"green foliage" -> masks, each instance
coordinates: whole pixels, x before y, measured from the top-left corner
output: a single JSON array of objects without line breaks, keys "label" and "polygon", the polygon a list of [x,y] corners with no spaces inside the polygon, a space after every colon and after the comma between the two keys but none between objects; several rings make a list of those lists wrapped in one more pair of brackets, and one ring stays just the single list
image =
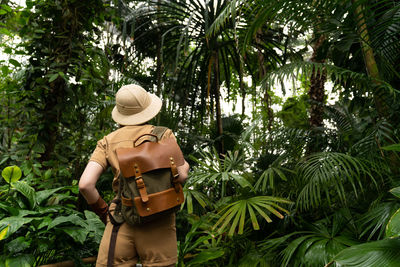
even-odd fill
[{"label": "green foliage", "polygon": [[276,115],[283,121],[283,123],[286,127],[290,128],[305,129],[303,130],[309,129],[308,114],[307,110],[309,106],[307,102],[308,100],[308,95],[303,95],[299,97],[292,97],[288,98],[282,106],[282,110]]},{"label": "green foliage", "polygon": [[[83,214],[76,211],[76,207],[72,201],[76,201],[76,186],[68,186],[51,189],[37,191],[24,181],[15,181],[10,183],[8,191],[0,195],[0,246],[3,252],[0,263],[5,264],[21,264],[9,266],[28,266],[39,265],[60,258],[71,257],[75,257],[74,253],[81,255],[86,251],[77,251],[76,248],[80,248],[86,245],[91,244],[97,246],[100,242],[102,234],[104,230],[104,225],[96,215],[92,212],[87,211]],[[57,254],[50,256],[50,251],[57,251]],[[19,167],[13,166],[11,168],[17,168]],[[10,167],[4,168],[10,170]]]},{"label": "green foliage", "polygon": [[374,183],[377,184],[376,180],[365,163],[358,159],[342,153],[326,152],[314,154],[304,159],[299,165],[300,171],[300,175],[303,186],[299,194],[298,205],[303,209],[309,209],[320,205],[322,200],[322,194],[324,193],[329,206],[331,202],[332,189],[334,190],[334,194],[340,202],[345,203],[346,201],[346,196],[345,183],[350,183],[356,198],[359,190],[363,190],[363,179],[368,178]]},{"label": "green foliage", "polygon": [[[386,226],[386,230],[385,233],[386,237],[392,238],[395,237],[399,237],[400,235],[400,207],[393,215],[390,219]],[[391,188],[390,192],[397,197],[400,198],[400,193],[399,195],[400,187],[397,187],[392,189]]]},{"label": "green foliage", "polygon": [[334,257],[334,261],[339,264],[343,266],[360,267],[384,266],[393,267],[398,266],[398,262],[400,261],[400,256],[398,252],[400,248],[400,239],[396,238],[393,238],[356,245],[343,250],[339,254]]},{"label": "green foliage", "polygon": [[269,224],[273,220],[268,216],[267,212],[273,214],[282,220],[284,217],[281,213],[276,210],[278,209],[288,214],[289,212],[276,204],[279,203],[283,203],[290,204],[291,202],[285,199],[275,197],[265,196],[258,196],[254,197],[234,202],[223,207],[219,213],[221,216],[214,226],[216,229],[219,225],[219,232],[223,232],[228,226],[230,224],[228,235],[233,235],[237,227],[237,234],[243,234],[244,227],[246,218],[247,218],[246,213],[249,213],[250,219],[254,230],[259,230],[260,228],[257,219],[257,215],[263,217]]},{"label": "green foliage", "polygon": [[21,178],[22,174],[21,169],[17,166],[11,166],[4,168],[2,172],[2,176],[6,182],[10,184],[10,183],[18,181]]},{"label": "green foliage", "polygon": [[[310,1],[249,1],[110,1],[62,1],[34,0],[21,7],[11,1],[3,1],[0,6],[0,146],[0,166],[3,170],[0,190],[0,265],[29,266],[95,254],[104,227],[94,213],[75,211],[84,207],[77,197],[77,181],[98,139],[116,127],[110,118],[114,93],[123,84],[138,83],[163,98],[165,105],[155,123],[168,126],[175,130],[185,155],[192,154],[190,178],[184,187],[185,199],[180,220],[179,266],[339,266],[395,266],[398,261],[399,213],[399,132],[400,126],[399,81],[399,3],[395,1]],[[333,91],[324,90],[334,104],[322,102],[324,125],[318,133],[317,153],[310,153],[312,134],[308,125],[310,107],[306,96],[311,74],[316,71],[326,74]],[[109,201],[114,195],[110,188],[113,174],[109,171],[96,183],[99,190]],[[374,76],[367,71],[366,46],[373,53],[376,63],[372,67],[380,74]],[[237,104],[243,99],[242,115],[224,116],[230,112],[223,103]],[[325,62],[310,62],[310,45],[321,37],[325,39],[312,57]],[[281,88],[286,100],[282,103],[277,88]],[[298,83],[302,89],[293,96],[287,94],[298,89]],[[217,106],[222,106],[222,114],[215,114]],[[283,219],[269,223],[276,216]],[[275,113],[277,104],[283,109]],[[222,122],[223,134],[218,130]]]}]

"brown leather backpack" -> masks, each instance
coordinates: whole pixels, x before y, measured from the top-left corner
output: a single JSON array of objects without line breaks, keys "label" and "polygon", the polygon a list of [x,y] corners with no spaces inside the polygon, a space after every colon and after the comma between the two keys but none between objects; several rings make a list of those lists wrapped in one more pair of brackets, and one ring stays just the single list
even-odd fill
[{"label": "brown leather backpack", "polygon": [[156,219],[167,214],[177,211],[184,200],[183,190],[181,185],[177,180],[179,175],[177,167],[184,164],[184,159],[181,151],[174,138],[162,138],[167,128],[165,127],[154,127],[151,133],[142,135],[135,140],[133,148],[118,148],[116,151],[120,169],[119,186],[117,198],[112,201],[117,204],[113,215],[109,214],[110,220],[113,225],[108,254],[107,266],[112,267],[113,263],[117,236],[120,226],[125,222],[131,225],[139,225]]},{"label": "brown leather backpack", "polygon": [[139,225],[156,219],[168,213],[176,211],[183,202],[184,198],[183,191],[181,184],[177,181],[178,175],[177,167],[184,164],[184,158],[178,144],[174,138],[161,138],[167,129],[166,127],[155,127],[151,133],[142,135],[135,140],[133,148],[117,148],[116,153],[121,171],[119,179],[119,188],[117,196],[117,206],[114,212],[113,219],[118,223],[126,222],[131,225]]}]

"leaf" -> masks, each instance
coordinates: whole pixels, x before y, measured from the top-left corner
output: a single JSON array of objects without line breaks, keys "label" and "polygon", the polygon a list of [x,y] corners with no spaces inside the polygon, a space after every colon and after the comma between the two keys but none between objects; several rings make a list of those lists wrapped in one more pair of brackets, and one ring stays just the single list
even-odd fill
[{"label": "leaf", "polygon": [[29,267],[33,266],[34,262],[34,258],[33,255],[28,254],[24,254],[16,257],[7,258],[5,262],[5,267]]},{"label": "leaf", "polygon": [[16,67],[21,67],[21,64],[17,61],[13,59],[9,59],[9,62]]},{"label": "leaf", "polygon": [[8,12],[12,12],[12,8],[10,6],[3,4],[0,5],[1,7],[1,8]]},{"label": "leaf", "polygon": [[5,227],[0,233],[0,240],[1,240],[5,239],[8,232],[9,226]]},{"label": "leaf", "polygon": [[254,189],[250,182],[246,179],[243,176],[231,173],[230,174],[230,175],[242,188],[247,187],[248,187],[252,190],[254,191]]},{"label": "leaf", "polygon": [[249,218],[246,215],[248,210],[253,227],[254,230],[258,230],[259,227],[254,210],[260,215],[268,222],[272,222],[271,218],[267,215],[266,210],[272,213],[278,217],[282,219],[283,215],[278,212],[275,208],[279,209],[283,211],[288,214],[289,212],[276,204],[275,202],[278,202],[290,204],[291,202],[285,199],[281,198],[266,196],[258,196],[245,199],[239,200],[229,204],[222,208],[218,213],[223,215],[218,220],[213,227],[214,229],[221,225],[219,228],[219,233],[223,232],[228,225],[231,224],[230,229],[228,235],[232,236],[236,228],[237,228],[239,234],[243,234],[244,224],[245,220]]},{"label": "leaf", "polygon": [[224,254],[224,250],[221,248],[209,248],[211,249],[204,250],[195,256],[194,259],[187,263],[187,266],[191,266],[196,264],[200,264],[219,258],[223,256]]},{"label": "leaf", "polygon": [[19,181],[12,183],[12,186],[19,192],[27,198],[30,204],[30,208],[33,209],[36,205],[36,197],[35,190],[30,186],[26,183],[22,181]]},{"label": "leaf", "polygon": [[[8,75],[10,71],[8,67],[6,66],[2,66],[1,68],[3,75],[3,76],[7,76]],[[3,157],[3,161],[2,159],[1,164],[5,162],[3,162],[4,158]],[[9,157],[5,157],[6,161],[8,158]]]},{"label": "leaf", "polygon": [[20,236],[15,239],[7,243],[5,246],[9,252],[14,253],[12,254],[17,253],[22,251],[30,246],[30,242],[25,239],[25,237],[21,236]]},{"label": "leaf", "polygon": [[22,172],[20,168],[19,167],[14,165],[15,166],[10,166],[5,168],[2,172],[2,176],[5,180],[7,183],[14,182],[18,181],[21,177],[22,176]]},{"label": "leaf", "polygon": [[383,150],[392,151],[396,151],[400,152],[400,144],[395,144],[391,145],[382,147]]},{"label": "leaf", "polygon": [[45,181],[46,180],[50,178],[52,173],[52,171],[53,170],[49,169],[45,172],[44,177]]},{"label": "leaf", "polygon": [[10,215],[15,216],[17,216],[19,214],[20,210],[16,208],[12,207],[9,205],[3,204],[5,203],[0,202],[0,208],[4,210],[5,211],[7,211]]},{"label": "leaf", "polygon": [[37,227],[38,230],[49,226],[53,220],[50,216],[46,216],[46,218],[45,216]]},{"label": "leaf", "polygon": [[7,11],[2,9],[0,9],[0,15],[8,14],[7,13]]},{"label": "leaf", "polygon": [[390,189],[392,190],[388,191],[397,197],[399,197],[400,199],[400,187],[395,187],[397,188]]},{"label": "leaf", "polygon": [[[64,189],[63,187],[59,187],[54,189],[49,189],[36,192],[36,199],[38,204],[40,205],[44,200],[48,199],[48,197],[52,195],[56,192],[62,189]],[[47,171],[46,172],[47,174]]]},{"label": "leaf", "polygon": [[400,238],[394,238],[392,239],[387,239],[365,243],[358,245],[352,246],[343,250],[334,257],[333,261],[343,266],[350,267],[373,267],[377,266],[394,267],[398,267],[400,260]]},{"label": "leaf", "polygon": [[31,222],[31,221],[36,218],[27,218],[16,216],[10,216],[12,217],[7,217],[0,220],[0,229],[8,227],[8,230],[3,239],[7,238],[12,234],[18,230],[24,225]]},{"label": "leaf", "polygon": [[400,237],[400,210],[399,208],[391,218],[388,223],[386,227],[386,231],[385,233],[387,237]]},{"label": "leaf", "polygon": [[75,225],[81,226],[86,228],[87,227],[87,223],[80,217],[76,214],[72,214],[68,216],[60,216],[54,219],[52,223],[48,226],[48,230],[49,230],[63,223],[69,223]]},{"label": "leaf", "polygon": [[87,228],[86,229],[91,233],[93,233],[93,236],[96,243],[100,244],[100,242],[104,232],[105,226],[104,224],[95,213],[87,210],[84,211],[84,212],[86,219],[87,224]]},{"label": "leaf", "polygon": [[54,73],[56,74],[51,75],[49,79],[49,82],[52,82],[58,78],[59,74],[58,73]]},{"label": "leaf", "polygon": [[89,232],[88,230],[83,228],[77,227],[64,227],[60,229],[63,231],[73,238],[74,240],[75,241],[80,243],[83,244],[86,239],[86,237]]}]

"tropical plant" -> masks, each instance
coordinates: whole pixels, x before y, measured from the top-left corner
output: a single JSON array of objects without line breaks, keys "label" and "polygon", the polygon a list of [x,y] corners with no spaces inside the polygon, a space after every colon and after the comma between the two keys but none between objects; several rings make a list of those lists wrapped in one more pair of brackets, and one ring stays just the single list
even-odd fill
[{"label": "tropical plant", "polygon": [[[307,224],[304,230],[292,232],[284,236],[272,239],[268,239],[259,243],[261,251],[271,256],[273,261],[280,262],[279,266],[323,266],[329,262],[332,257],[345,248],[359,243],[352,228],[356,227],[349,211],[350,210],[343,209],[328,217],[311,224]],[[278,247],[282,248],[281,252],[274,255],[274,253]]]},{"label": "tropical plant", "polygon": [[78,262],[84,256],[91,256],[95,253],[93,249],[99,245],[104,229],[104,225],[94,213],[89,211],[82,213],[76,211],[76,207],[73,203],[77,201],[78,186],[67,186],[37,191],[24,181],[20,179],[22,175],[21,169],[16,166],[9,166],[2,171],[2,176],[7,184],[1,186],[0,201],[0,244],[1,248],[0,263],[6,266],[37,266],[60,259],[71,258]]}]

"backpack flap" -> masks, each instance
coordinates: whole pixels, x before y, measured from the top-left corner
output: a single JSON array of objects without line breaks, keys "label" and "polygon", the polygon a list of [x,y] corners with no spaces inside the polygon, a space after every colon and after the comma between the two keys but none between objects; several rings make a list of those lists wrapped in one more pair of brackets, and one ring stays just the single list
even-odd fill
[{"label": "backpack flap", "polygon": [[153,170],[172,167],[170,158],[173,158],[176,166],[182,166],[184,163],[184,158],[179,146],[173,138],[167,138],[157,142],[145,142],[136,147],[130,148],[118,148],[116,152],[118,159],[120,168],[122,175],[126,178],[135,176],[135,171],[134,164],[140,167],[140,171],[142,174]]}]

